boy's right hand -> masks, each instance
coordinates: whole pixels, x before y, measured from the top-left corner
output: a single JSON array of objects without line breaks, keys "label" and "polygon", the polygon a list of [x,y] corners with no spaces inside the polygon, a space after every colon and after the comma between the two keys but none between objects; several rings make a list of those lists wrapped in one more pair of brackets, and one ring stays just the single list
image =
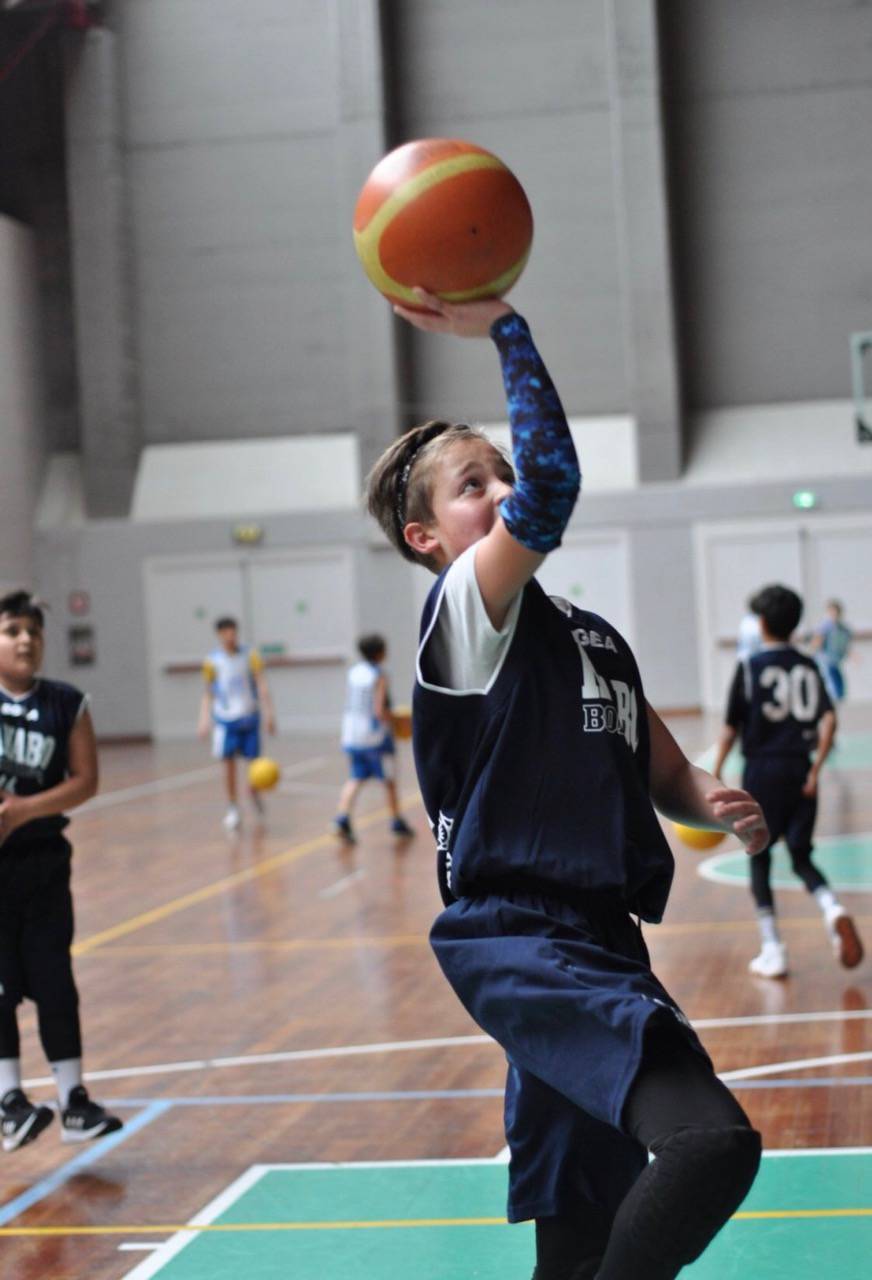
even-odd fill
[{"label": "boy's right hand", "polygon": [[427,311],[418,311],[399,306],[393,307],[396,314],[422,331],[450,334],[461,337],[488,337],[494,321],[501,317],[512,313],[513,308],[499,298],[491,298],[459,303],[447,302],[417,286],[413,291]]}]

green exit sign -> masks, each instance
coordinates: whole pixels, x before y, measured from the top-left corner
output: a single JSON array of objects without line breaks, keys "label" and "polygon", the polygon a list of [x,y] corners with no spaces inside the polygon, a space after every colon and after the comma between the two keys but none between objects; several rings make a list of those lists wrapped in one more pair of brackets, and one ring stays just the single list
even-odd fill
[{"label": "green exit sign", "polygon": [[808,490],[797,490],[792,496],[792,502],[794,507],[800,510],[810,510],[816,507],[818,500],[817,495],[814,491]]}]

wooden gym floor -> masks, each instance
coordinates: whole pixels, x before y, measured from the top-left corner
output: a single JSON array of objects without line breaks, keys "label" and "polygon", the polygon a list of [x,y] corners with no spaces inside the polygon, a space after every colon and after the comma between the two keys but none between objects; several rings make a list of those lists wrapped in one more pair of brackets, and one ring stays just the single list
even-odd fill
[{"label": "wooden gym floor", "polygon": [[[441,1280],[473,1276],[528,1279],[532,1265],[530,1230],[500,1226],[504,1200],[501,1052],[477,1032],[441,977],[426,945],[427,927],[438,908],[432,848],[404,744],[400,785],[417,839],[398,843],[389,835],[381,791],[371,782],[360,800],[358,846],[346,850],[327,831],[345,766],[333,739],[282,739],[272,749],[285,769],[262,831],[249,815],[239,837],[224,834],[218,772],[199,745],[104,747],[101,795],[73,819],[78,970],[89,1087],[127,1121],[123,1132],[83,1148],[60,1145],[58,1125],[0,1163],[0,1274],[20,1280],[146,1280],[379,1277],[409,1273]],[[778,892],[793,975],[784,983],[752,979],[746,970],[757,936],[738,862],[724,846],[708,857],[679,848],[676,881],[665,924],[646,930],[656,970],[699,1028],[716,1064],[764,1134],[769,1155],[758,1186],[711,1256],[687,1272],[696,1280],[753,1274],[757,1280],[817,1275],[822,1265],[841,1280],[859,1277],[872,1249],[872,1028],[872,962],[849,974],[833,963],[814,903],[792,885]],[[822,856],[868,940],[872,937],[872,708],[847,708],[838,753],[825,775],[818,828]],[[22,1011],[24,1071],[33,1098],[53,1099],[30,1006]],[[691,756],[711,745],[716,722],[687,717],[671,725]]]}]

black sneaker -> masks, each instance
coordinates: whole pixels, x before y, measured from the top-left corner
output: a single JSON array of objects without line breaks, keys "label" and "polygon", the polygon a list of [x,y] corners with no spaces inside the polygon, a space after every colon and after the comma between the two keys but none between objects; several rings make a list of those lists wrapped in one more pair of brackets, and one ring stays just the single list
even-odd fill
[{"label": "black sneaker", "polygon": [[336,835],[346,842],[351,844],[356,843],[356,836],[352,828],[348,815],[338,815],[333,822],[333,829]]},{"label": "black sneaker", "polygon": [[97,1138],[121,1129],[122,1121],[117,1117],[108,1114],[102,1106],[91,1099],[84,1085],[76,1085],[69,1092],[67,1105],[61,1112],[63,1142],[79,1142]]},{"label": "black sneaker", "polygon": [[2,1146],[5,1151],[11,1151],[32,1141],[51,1123],[54,1113],[48,1106],[32,1104],[20,1088],[14,1088],[6,1093],[0,1100],[0,1133],[2,1133]]},{"label": "black sneaker", "polygon": [[392,834],[403,837],[411,837],[415,835],[415,830],[407,823],[403,817],[399,816],[391,822],[391,830]]}]

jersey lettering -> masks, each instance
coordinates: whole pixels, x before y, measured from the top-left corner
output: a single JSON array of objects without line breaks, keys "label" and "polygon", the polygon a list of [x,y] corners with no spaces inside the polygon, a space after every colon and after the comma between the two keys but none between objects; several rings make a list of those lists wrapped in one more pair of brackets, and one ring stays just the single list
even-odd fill
[{"label": "jersey lettering", "polygon": [[[614,679],[610,682],[597,671],[586,650],[586,646],[617,649],[610,636],[602,637],[599,633],[578,628],[572,634],[578,648],[582,667],[583,726],[586,732],[622,733],[634,753],[638,745],[638,708],[635,690],[622,680]],[[595,645],[590,638],[594,636],[598,637]]]},{"label": "jersey lettering", "polygon": [[35,730],[26,730],[20,726],[10,726],[4,725],[2,733],[2,755],[7,759],[35,770],[46,768],[52,759],[56,743],[54,737]]},{"label": "jersey lettering", "polygon": [[763,702],[762,713],[770,722],[779,723],[791,716],[801,722],[811,722],[817,718],[819,695],[819,687],[816,673],[812,668],[798,664],[789,670],[775,666],[766,666],[759,677],[761,687],[771,690],[772,701]]}]

